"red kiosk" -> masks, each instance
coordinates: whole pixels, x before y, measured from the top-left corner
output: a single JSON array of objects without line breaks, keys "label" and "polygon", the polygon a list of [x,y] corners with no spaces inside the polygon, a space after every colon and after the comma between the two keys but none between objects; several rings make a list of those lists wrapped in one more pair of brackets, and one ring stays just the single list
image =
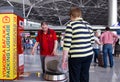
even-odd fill
[{"label": "red kiosk", "polygon": [[13,7],[0,7],[0,80],[10,80],[19,79],[19,75],[23,73],[24,71],[24,59],[22,43],[22,34],[24,25],[23,22],[24,24],[24,19],[22,15],[22,12],[18,11]]}]

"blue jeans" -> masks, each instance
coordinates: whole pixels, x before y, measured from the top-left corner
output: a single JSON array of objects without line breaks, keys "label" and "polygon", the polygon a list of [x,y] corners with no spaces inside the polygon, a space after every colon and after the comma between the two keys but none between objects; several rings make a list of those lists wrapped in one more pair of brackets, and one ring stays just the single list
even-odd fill
[{"label": "blue jeans", "polygon": [[99,49],[93,49],[94,53],[94,63],[96,63],[96,61],[98,58],[99,53]]},{"label": "blue jeans", "polygon": [[104,45],[103,46],[103,59],[105,69],[107,66],[107,54],[109,58],[110,67],[113,67],[113,59],[112,50],[113,52],[112,44],[106,44]]}]

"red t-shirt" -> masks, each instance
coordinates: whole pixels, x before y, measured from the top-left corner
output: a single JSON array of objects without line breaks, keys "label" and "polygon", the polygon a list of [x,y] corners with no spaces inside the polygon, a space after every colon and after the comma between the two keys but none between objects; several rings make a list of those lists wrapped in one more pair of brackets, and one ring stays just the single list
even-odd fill
[{"label": "red t-shirt", "polygon": [[48,55],[53,55],[51,54],[54,48],[54,43],[56,39],[57,41],[56,32],[54,30],[50,29],[48,29],[48,33],[46,34],[44,34],[42,30],[38,31],[38,36],[36,37],[36,41],[40,43],[40,54],[43,55],[47,56]]}]

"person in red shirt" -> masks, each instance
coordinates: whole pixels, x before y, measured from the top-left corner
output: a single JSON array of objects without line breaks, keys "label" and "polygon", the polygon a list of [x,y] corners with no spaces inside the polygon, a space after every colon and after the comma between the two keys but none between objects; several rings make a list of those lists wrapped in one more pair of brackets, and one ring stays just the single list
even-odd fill
[{"label": "person in red shirt", "polygon": [[41,59],[43,74],[45,71],[45,67],[44,69],[45,65],[43,64],[45,64],[44,60],[45,62],[45,57],[48,56],[52,56],[56,55],[57,47],[57,43],[58,45],[57,40],[56,32],[48,27],[48,23],[47,22],[43,22],[42,21],[41,26],[42,29],[38,31],[38,34],[36,38],[36,42],[32,50],[32,55],[34,55],[35,49],[38,45],[40,42],[40,51]]}]

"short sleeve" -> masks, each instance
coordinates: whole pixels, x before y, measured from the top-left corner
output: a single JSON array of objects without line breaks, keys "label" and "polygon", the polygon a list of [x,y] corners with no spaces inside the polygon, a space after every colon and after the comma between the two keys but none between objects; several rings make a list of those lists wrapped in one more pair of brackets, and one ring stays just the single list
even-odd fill
[{"label": "short sleeve", "polygon": [[56,40],[57,40],[57,36],[55,31],[53,29],[53,39]]}]

